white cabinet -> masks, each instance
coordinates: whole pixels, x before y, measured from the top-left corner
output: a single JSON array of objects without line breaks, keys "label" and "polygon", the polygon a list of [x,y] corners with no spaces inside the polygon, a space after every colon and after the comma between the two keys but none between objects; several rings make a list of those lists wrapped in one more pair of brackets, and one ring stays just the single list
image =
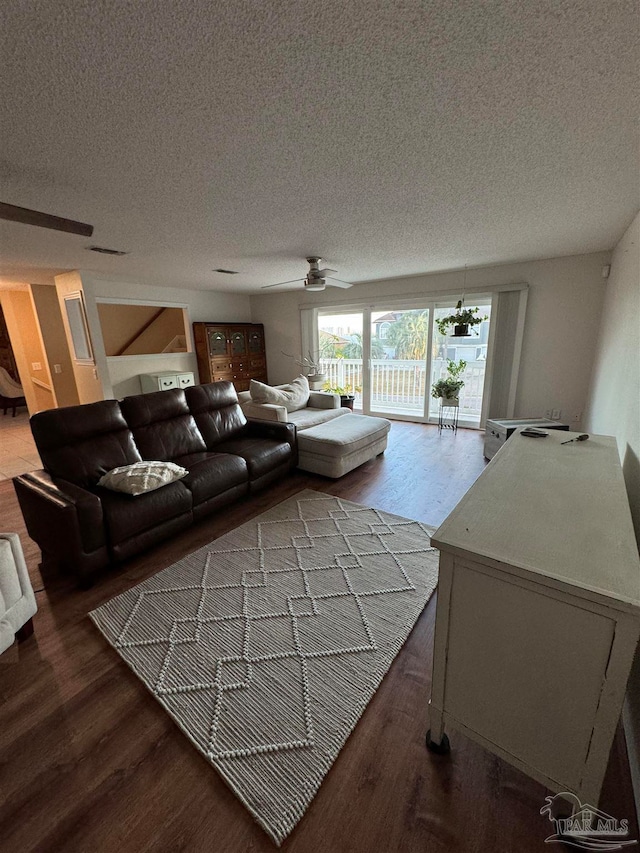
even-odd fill
[{"label": "white cabinet", "polygon": [[597,435],[582,443],[560,444],[576,434],[551,430],[545,439],[530,439],[514,434],[431,539],[440,550],[440,576],[437,606],[428,746],[446,751],[445,728],[457,729],[556,792],[572,792],[584,802],[597,804],[640,630],[640,563],[615,439]]},{"label": "white cabinet", "polygon": [[140,375],[141,388],[143,393],[147,393],[164,390],[169,390],[175,388],[182,388],[192,386],[195,384],[194,376],[193,372],[185,372],[166,371]]}]

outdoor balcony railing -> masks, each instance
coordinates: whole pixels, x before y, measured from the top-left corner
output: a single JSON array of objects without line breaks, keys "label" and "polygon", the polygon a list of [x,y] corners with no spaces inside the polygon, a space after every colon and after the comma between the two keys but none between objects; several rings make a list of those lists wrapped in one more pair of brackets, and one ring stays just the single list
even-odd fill
[{"label": "outdoor balcony railing", "polygon": [[[438,400],[431,398],[431,386],[433,382],[447,375],[447,362],[438,358],[432,362],[434,378],[427,383],[425,362],[416,360],[371,359],[371,409],[376,411],[419,416],[423,415],[425,394],[429,397],[429,414],[437,418],[439,404]],[[479,424],[480,419],[485,368],[485,361],[469,361],[462,377],[465,384],[460,393],[460,418]],[[327,382],[332,387],[350,387],[354,389],[362,386],[362,361],[358,359],[322,359],[323,371],[327,373]],[[355,408],[360,408],[362,404],[361,392],[356,392]]]}]

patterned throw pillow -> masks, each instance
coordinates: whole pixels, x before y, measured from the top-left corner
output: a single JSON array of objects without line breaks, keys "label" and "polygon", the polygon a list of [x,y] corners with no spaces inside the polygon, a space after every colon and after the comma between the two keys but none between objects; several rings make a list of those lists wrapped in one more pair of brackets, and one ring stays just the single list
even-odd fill
[{"label": "patterned throw pillow", "polygon": [[288,412],[293,412],[306,407],[309,397],[309,384],[306,376],[301,375],[289,384],[277,387],[273,387],[254,380],[250,382],[250,393],[253,402],[274,404],[284,406]]},{"label": "patterned throw pillow", "polygon": [[189,473],[186,469],[174,463],[158,461],[142,461],[125,466],[117,467],[108,472],[99,480],[97,485],[115,491],[121,492],[135,496],[155,490],[180,479]]}]

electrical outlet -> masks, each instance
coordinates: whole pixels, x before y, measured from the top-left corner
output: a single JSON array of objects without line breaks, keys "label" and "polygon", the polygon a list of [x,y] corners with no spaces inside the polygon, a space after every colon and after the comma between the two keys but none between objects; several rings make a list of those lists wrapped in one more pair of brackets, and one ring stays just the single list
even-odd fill
[{"label": "electrical outlet", "polygon": [[581,421],[582,416],[582,412],[575,412],[572,417],[572,422],[576,423]]},{"label": "electrical outlet", "polygon": [[61,374],[62,372],[62,366],[59,364],[54,364],[53,366],[55,375],[56,374]]},{"label": "electrical outlet", "polygon": [[545,416],[547,419],[551,419],[552,415],[552,410],[550,409],[546,410],[545,411]]},{"label": "electrical outlet", "polygon": [[552,412],[552,419],[557,420],[561,419],[561,410],[557,409],[553,409]]},{"label": "electrical outlet", "polygon": [[40,371],[42,368],[42,366],[40,362],[33,362],[32,365],[32,370],[35,371]]}]

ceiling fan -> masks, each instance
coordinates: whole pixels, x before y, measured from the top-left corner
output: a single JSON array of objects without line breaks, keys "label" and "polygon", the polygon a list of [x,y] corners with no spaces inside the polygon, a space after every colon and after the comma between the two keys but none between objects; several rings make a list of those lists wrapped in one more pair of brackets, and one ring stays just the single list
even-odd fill
[{"label": "ceiling fan", "polygon": [[342,288],[350,288],[352,284],[332,277],[331,274],[338,271],[328,268],[319,269],[319,264],[322,258],[315,256],[311,256],[306,259],[310,266],[310,268],[305,278],[301,278],[293,280],[265,286],[261,289],[266,289],[300,281],[304,282],[304,288],[310,291],[323,291],[326,286],[330,286]]}]

